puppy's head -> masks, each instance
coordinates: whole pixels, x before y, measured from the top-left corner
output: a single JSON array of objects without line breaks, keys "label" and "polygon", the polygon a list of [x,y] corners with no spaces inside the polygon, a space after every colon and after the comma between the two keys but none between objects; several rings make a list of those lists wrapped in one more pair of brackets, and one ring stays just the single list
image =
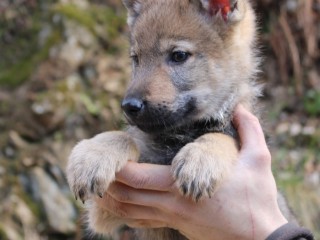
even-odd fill
[{"label": "puppy's head", "polygon": [[253,12],[247,0],[231,0],[230,11],[223,6],[215,4],[213,0],[123,0],[129,12],[128,21],[130,32],[131,48],[130,52],[133,65],[132,78],[122,105],[126,115],[130,123],[136,125],[142,130],[148,132],[171,130],[198,121],[212,119],[218,120],[223,118],[226,111],[248,96],[249,83],[256,69],[256,58],[252,49],[255,35],[255,21]]}]

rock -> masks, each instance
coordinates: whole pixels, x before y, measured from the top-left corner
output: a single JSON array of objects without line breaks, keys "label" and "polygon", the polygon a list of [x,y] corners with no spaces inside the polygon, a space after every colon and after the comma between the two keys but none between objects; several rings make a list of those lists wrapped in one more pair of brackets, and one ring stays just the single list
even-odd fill
[{"label": "rock", "polygon": [[313,172],[305,176],[304,182],[306,186],[316,189],[318,188],[319,190],[320,180],[320,172],[315,172],[317,171]]},{"label": "rock", "polygon": [[302,130],[302,126],[298,123],[293,123],[290,127],[290,135],[294,137],[300,135]]},{"label": "rock", "polygon": [[297,0],[287,0],[286,3],[286,7],[288,11],[288,12],[295,13],[297,11],[298,5],[299,5]]},{"label": "rock", "polygon": [[16,150],[11,146],[10,147],[9,145],[5,147],[3,151],[5,157],[10,158],[8,159],[12,159],[15,158],[16,154]]},{"label": "rock", "polygon": [[37,219],[28,206],[23,200],[16,195],[11,195],[2,203],[1,216],[1,224],[2,230],[6,236],[6,239],[18,240],[22,239],[31,240],[40,240],[41,238],[37,231]]},{"label": "rock", "polygon": [[[66,41],[57,49],[56,47],[51,53],[51,57],[53,58],[57,57],[68,64],[70,68],[75,69],[79,67],[82,64],[88,59],[90,59],[93,53],[93,52],[89,50],[98,46],[92,34],[85,28],[69,20],[65,20],[65,33]],[[56,53],[59,56],[55,56]]]},{"label": "rock", "polygon": [[9,133],[9,138],[11,142],[16,148],[20,149],[24,149],[28,147],[29,145],[26,141],[21,138],[21,137],[16,131],[12,130]]},{"label": "rock", "polygon": [[44,207],[44,211],[46,215],[50,228],[55,232],[66,234],[70,233],[75,232],[76,229],[75,220],[77,216],[76,211],[71,201],[66,195],[62,193],[59,187],[55,181],[49,176],[47,174],[42,168],[35,167],[32,172],[38,186],[38,192],[41,201]]},{"label": "rock", "polygon": [[26,204],[21,199],[17,198],[14,197],[16,196],[12,196],[12,201],[15,205],[15,214],[17,215],[23,226],[24,234],[24,239],[32,239],[36,240],[41,238],[40,237],[37,232],[36,223],[36,219],[32,212]]},{"label": "rock", "polygon": [[61,0],[59,1],[63,4],[71,4],[76,6],[82,9],[87,9],[89,5],[88,1],[86,0]]},{"label": "rock", "polygon": [[309,135],[310,136],[315,135],[316,131],[316,128],[313,126],[306,126],[302,129],[302,133],[305,135]]},{"label": "rock", "polygon": [[282,134],[286,134],[289,130],[290,128],[289,123],[285,122],[281,123],[276,127],[276,132],[278,135]]}]

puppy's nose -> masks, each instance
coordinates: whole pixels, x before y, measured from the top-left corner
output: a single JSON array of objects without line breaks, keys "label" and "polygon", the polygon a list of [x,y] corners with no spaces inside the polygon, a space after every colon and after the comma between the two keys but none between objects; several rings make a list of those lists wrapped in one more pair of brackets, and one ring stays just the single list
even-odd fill
[{"label": "puppy's nose", "polygon": [[142,100],[141,99],[133,98],[125,98],[122,102],[122,108],[125,112],[127,115],[131,116],[135,116],[139,114],[143,110],[144,106],[144,104]]}]

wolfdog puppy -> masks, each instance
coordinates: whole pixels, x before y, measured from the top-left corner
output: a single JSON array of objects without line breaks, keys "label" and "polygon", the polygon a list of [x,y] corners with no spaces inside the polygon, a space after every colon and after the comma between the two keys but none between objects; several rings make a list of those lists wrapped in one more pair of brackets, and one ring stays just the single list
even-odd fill
[{"label": "wolfdog puppy", "polygon": [[[84,201],[89,200],[95,195],[102,196],[115,178],[115,174],[125,165],[128,160],[161,164],[172,165],[172,174],[181,193],[197,201],[211,196],[228,175],[232,166],[237,159],[238,147],[235,130],[231,122],[233,111],[236,105],[240,103],[254,111],[255,102],[260,90],[255,81],[259,60],[255,47],[256,26],[254,13],[249,0],[122,0],[128,10],[128,22],[130,30],[131,53],[133,73],[122,107],[130,125],[126,132],[106,132],[98,135],[91,139],[82,141],[76,145],[70,156],[67,169],[68,182],[75,195]],[[113,234],[125,221],[100,208],[93,201],[87,206],[89,227],[96,233]],[[147,240],[171,240],[186,239],[182,234],[170,229],[136,230],[136,239]]]}]

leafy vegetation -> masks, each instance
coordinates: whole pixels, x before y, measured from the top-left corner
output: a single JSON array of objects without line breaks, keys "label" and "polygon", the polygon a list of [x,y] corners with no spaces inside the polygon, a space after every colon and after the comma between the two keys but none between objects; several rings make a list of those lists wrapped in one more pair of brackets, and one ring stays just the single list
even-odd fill
[{"label": "leafy vegetation", "polygon": [[320,116],[320,91],[314,90],[309,90],[306,95],[304,99],[304,107],[307,113],[311,115],[312,116]]}]

